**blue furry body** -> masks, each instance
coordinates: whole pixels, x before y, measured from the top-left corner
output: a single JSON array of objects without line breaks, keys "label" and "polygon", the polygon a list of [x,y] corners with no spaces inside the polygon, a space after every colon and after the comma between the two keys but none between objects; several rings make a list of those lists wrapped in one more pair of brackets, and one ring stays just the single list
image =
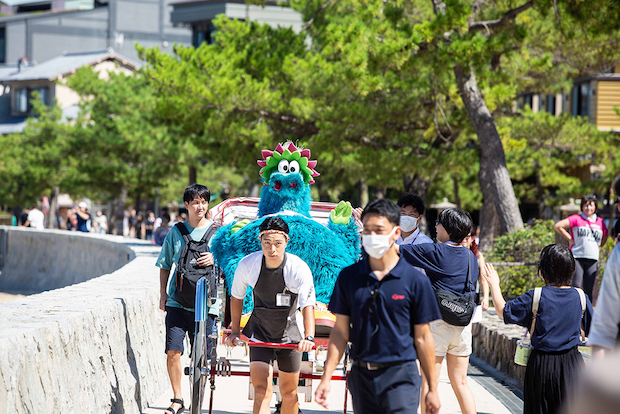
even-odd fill
[{"label": "blue furry body", "polygon": [[[329,222],[327,227],[309,218],[310,202],[309,187],[305,185],[297,190],[299,203],[294,204],[294,197],[286,196],[285,203],[281,203],[272,183],[279,180],[284,184],[296,182],[295,173],[284,177],[280,174],[273,174],[270,180],[270,185],[263,188],[259,210],[259,216],[276,213],[283,210],[291,210],[304,215],[279,215],[288,224],[290,239],[286,251],[299,257],[307,263],[313,273],[317,301],[328,304],[338,275],[343,268],[356,262],[360,254],[360,248],[358,228],[352,217],[347,225],[339,225]],[[258,237],[260,224],[265,218],[260,218],[243,227],[231,236],[230,232],[234,223],[220,228],[213,239],[211,250],[217,263],[224,272],[229,293],[238,263],[245,256],[261,249]],[[243,311],[248,313],[253,307],[251,289],[248,288]],[[272,211],[278,204],[282,210]]]}]

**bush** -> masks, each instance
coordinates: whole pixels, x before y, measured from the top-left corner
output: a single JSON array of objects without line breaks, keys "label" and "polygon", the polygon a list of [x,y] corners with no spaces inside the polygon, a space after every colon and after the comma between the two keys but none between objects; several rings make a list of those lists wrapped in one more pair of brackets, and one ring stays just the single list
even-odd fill
[{"label": "bush", "polygon": [[[493,248],[486,258],[487,262],[514,262],[537,263],[542,249],[547,245],[555,243],[554,221],[550,220],[536,220],[532,227],[502,235],[495,239]],[[537,265],[527,266],[495,266],[500,278],[503,294],[508,298],[514,298],[538,286],[544,286],[544,281],[538,276]]]}]

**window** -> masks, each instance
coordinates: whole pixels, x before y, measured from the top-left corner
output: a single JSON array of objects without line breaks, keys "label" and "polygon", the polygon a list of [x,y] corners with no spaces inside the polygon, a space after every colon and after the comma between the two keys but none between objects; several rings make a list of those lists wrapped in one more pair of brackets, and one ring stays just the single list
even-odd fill
[{"label": "window", "polygon": [[215,40],[216,27],[210,22],[201,22],[192,26],[192,45],[195,47],[199,47],[202,43],[213,44]]},{"label": "window", "polygon": [[32,98],[33,100],[32,92],[37,92],[40,96],[41,101],[46,105],[50,105],[50,96],[49,87],[44,86],[30,88],[24,87],[15,89],[14,102],[14,112],[21,113],[29,113],[32,109]]},{"label": "window", "polygon": [[529,93],[525,93],[518,96],[517,101],[517,109],[519,110],[523,110],[528,105],[531,109],[532,107],[533,95],[535,94]]},{"label": "window", "polygon": [[28,89],[26,88],[15,89],[15,99],[14,108],[15,112],[23,113],[28,112],[29,107],[28,102]]},{"label": "window", "polygon": [[21,5],[17,7],[17,13],[24,13],[33,12],[44,11],[48,11],[52,9],[52,5],[51,2],[49,3],[38,4],[26,5]]},{"label": "window", "polygon": [[546,111],[550,113],[551,115],[555,115],[556,105],[556,96],[552,94],[548,94],[550,95],[547,95],[546,104]]},{"label": "window", "polygon": [[0,63],[6,63],[6,31],[5,27],[0,27]]},{"label": "window", "polygon": [[591,92],[590,85],[590,81],[577,84],[575,84],[573,88],[572,95],[572,116],[581,116],[585,117],[590,115],[589,109],[590,105],[590,96]]}]

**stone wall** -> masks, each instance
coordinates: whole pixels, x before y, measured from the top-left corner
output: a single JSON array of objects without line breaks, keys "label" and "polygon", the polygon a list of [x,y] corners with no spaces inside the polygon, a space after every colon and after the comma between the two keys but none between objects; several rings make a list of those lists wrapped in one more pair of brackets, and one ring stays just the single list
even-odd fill
[{"label": "stone wall", "polygon": [[522,338],[526,328],[511,324],[507,325],[498,317],[493,309],[489,309],[488,311],[483,313],[483,318],[482,322],[473,324],[472,334],[473,336],[473,353],[480,358],[493,367],[517,380],[522,384],[524,379],[525,371],[525,367],[514,364],[514,356],[516,349],[517,342]]},{"label": "stone wall", "polygon": [[50,231],[40,232],[33,229],[0,226],[0,253],[4,258],[0,263],[0,291],[24,293],[36,293],[63,287],[88,280],[115,271],[130,261],[135,256],[132,250],[127,244],[114,242],[115,236],[100,236],[76,232],[58,231]]},{"label": "stone wall", "polygon": [[[29,296],[0,305],[0,413],[140,413],[169,387],[164,350],[165,342],[164,313],[158,309],[159,290],[158,271],[154,264],[160,249],[152,245],[118,237],[104,237],[105,243],[99,244],[97,249],[89,249],[88,263],[94,264],[109,257],[110,252],[121,252],[125,261],[127,257],[126,249],[130,249],[135,258],[125,266],[109,274],[59,289]],[[39,240],[55,237],[55,244],[73,243],[75,237],[82,238],[85,246],[90,246],[93,237],[43,231]]]}]

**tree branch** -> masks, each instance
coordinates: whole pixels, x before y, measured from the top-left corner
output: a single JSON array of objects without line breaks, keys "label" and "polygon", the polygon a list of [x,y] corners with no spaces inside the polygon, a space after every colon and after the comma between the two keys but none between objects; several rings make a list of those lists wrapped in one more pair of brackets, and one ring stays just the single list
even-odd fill
[{"label": "tree branch", "polygon": [[488,32],[492,29],[502,27],[507,25],[516,18],[519,14],[524,12],[530,8],[534,5],[534,0],[531,0],[526,3],[514,9],[512,9],[504,13],[504,15],[499,19],[486,21],[476,22],[471,23],[469,28],[469,32],[472,33],[472,32],[485,30]]},{"label": "tree branch", "polygon": [[303,27],[301,31],[302,32],[306,31],[312,24],[319,14],[333,3],[336,3],[340,0],[328,0],[327,2],[322,5],[308,21]]}]

